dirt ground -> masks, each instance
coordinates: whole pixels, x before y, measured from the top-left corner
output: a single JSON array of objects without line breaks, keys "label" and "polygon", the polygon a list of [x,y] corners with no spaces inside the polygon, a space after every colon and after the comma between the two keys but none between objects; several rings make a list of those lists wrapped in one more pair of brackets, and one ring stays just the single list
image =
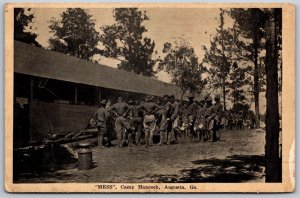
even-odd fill
[{"label": "dirt ground", "polygon": [[221,141],[215,142],[193,143],[183,143],[159,146],[155,145],[148,148],[144,146],[119,148],[115,147],[105,148],[93,148],[93,159],[94,167],[89,170],[78,170],[76,163],[63,166],[55,169],[39,172],[39,174],[31,173],[23,173],[19,175],[15,182],[19,183],[28,182],[81,182],[81,183],[94,182],[183,182],[264,182],[264,177],[263,173],[264,167],[264,143],[265,133],[261,131],[251,130],[244,130],[240,131],[225,131],[221,133]]}]

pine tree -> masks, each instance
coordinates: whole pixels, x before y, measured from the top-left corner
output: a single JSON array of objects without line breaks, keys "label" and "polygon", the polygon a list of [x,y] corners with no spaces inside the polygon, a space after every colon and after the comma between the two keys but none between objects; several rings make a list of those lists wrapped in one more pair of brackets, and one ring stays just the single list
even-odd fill
[{"label": "pine tree", "polygon": [[[230,79],[234,68],[233,66],[236,62],[240,60],[241,52],[241,47],[243,44],[239,39],[239,33],[237,29],[233,28],[224,28],[224,18],[225,10],[221,9],[220,16],[220,26],[216,29],[217,33],[211,40],[211,44],[209,49],[204,45],[205,55],[203,61],[203,63],[207,65],[208,70],[210,74],[210,83],[213,88],[219,88],[222,90],[223,100],[223,105],[226,110],[226,95],[231,92],[231,88],[235,85],[231,83],[236,79]],[[237,73],[241,70],[236,70]]]},{"label": "pine tree", "polygon": [[104,53],[105,56],[115,58],[121,60],[121,62],[118,66],[118,68],[128,71],[147,76],[155,76],[155,71],[152,69],[157,61],[152,58],[154,51],[155,43],[149,38],[142,36],[147,30],[143,23],[149,19],[145,12],[140,11],[136,8],[116,8],[114,11],[114,17],[116,22],[112,25],[104,25],[101,29],[103,32],[100,39],[105,48]]}]

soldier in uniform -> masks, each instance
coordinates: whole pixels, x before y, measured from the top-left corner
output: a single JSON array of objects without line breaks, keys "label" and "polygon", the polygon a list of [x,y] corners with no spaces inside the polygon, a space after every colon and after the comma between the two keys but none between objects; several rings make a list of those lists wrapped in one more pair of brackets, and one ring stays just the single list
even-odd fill
[{"label": "soldier in uniform", "polygon": [[128,104],[131,105],[131,111],[130,115],[131,119],[131,123],[134,129],[133,134],[134,132],[135,139],[135,143],[136,145],[140,145],[141,143],[141,136],[142,128],[143,118],[143,114],[138,108],[139,103],[138,101],[134,102],[129,101]]},{"label": "soldier in uniform", "polygon": [[214,112],[214,117],[215,123],[214,121],[213,136],[213,141],[220,140],[220,126],[222,115],[223,110],[223,106],[220,102],[220,95],[217,94],[215,97]]},{"label": "soldier in uniform", "polygon": [[156,124],[159,132],[160,138],[159,146],[160,146],[165,143],[165,139],[167,138],[168,132],[167,134],[168,129],[168,125],[169,125],[167,118],[167,113],[169,109],[168,102],[168,97],[169,96],[165,95],[162,100],[163,100],[161,104],[161,102],[159,102],[159,105],[163,105],[157,112],[156,110],[155,116],[156,120]]},{"label": "soldier in uniform", "polygon": [[[112,139],[112,135],[114,132],[115,131],[114,126],[115,121],[114,117],[111,113],[110,111],[112,106],[112,104],[111,100],[107,100],[106,106],[105,107],[108,114],[107,120],[106,124],[107,122],[107,135],[109,139],[110,140]],[[109,146],[113,145],[111,143],[111,142],[109,140]]]},{"label": "soldier in uniform", "polygon": [[153,139],[153,135],[154,131],[156,128],[156,124],[155,115],[156,111],[160,109],[158,105],[153,102],[152,103],[153,97],[151,96],[146,96],[145,100],[146,101],[137,108],[144,111],[143,128],[144,126],[145,135],[146,147],[147,147],[151,144],[152,144]]},{"label": "soldier in uniform", "polygon": [[89,121],[88,128],[97,128],[97,116],[96,112],[95,112],[92,117]]},{"label": "soldier in uniform", "polygon": [[232,130],[233,120],[233,114],[232,110],[229,110],[227,113],[227,121],[228,119],[227,126],[227,131]]},{"label": "soldier in uniform", "polygon": [[197,140],[200,141],[205,141],[207,137],[206,138],[205,127],[205,115],[206,111],[205,102],[205,98],[201,97],[199,101],[199,107],[196,114],[196,121],[195,121],[197,136]]},{"label": "soldier in uniform", "polygon": [[244,121],[243,116],[243,112],[244,111],[240,110],[237,116],[237,121],[238,119],[237,123],[238,129],[242,130],[244,125],[243,124],[243,119]]},{"label": "soldier in uniform", "polygon": [[191,93],[190,95],[188,95],[189,102],[187,106],[188,125],[187,130],[187,136],[192,139],[190,140],[192,141],[195,135],[195,131],[194,129],[196,114],[198,108],[198,104],[194,101],[194,97]]},{"label": "soldier in uniform", "polygon": [[180,130],[182,134],[182,137],[186,138],[187,136],[188,120],[188,115],[187,102],[186,104],[183,100],[179,106],[180,110],[179,109],[180,113]]},{"label": "soldier in uniform", "polygon": [[118,144],[119,147],[123,147],[126,141],[126,133],[127,131],[132,129],[130,123],[127,118],[128,115],[130,110],[131,110],[130,106],[126,103],[124,102],[122,97],[118,97],[118,102],[111,107],[111,112],[115,113],[117,117],[116,116],[115,125],[115,129],[117,134]]},{"label": "soldier in uniform", "polygon": [[206,109],[207,103],[207,99],[209,99],[210,98],[211,100],[210,95],[211,94],[206,94],[204,97],[204,106]]},{"label": "soldier in uniform", "polygon": [[214,121],[213,117],[214,109],[212,104],[212,100],[211,96],[208,96],[206,100],[205,107],[206,108],[205,115],[205,127],[207,135],[207,139],[210,141],[212,141],[213,136],[212,132],[213,134],[213,127]]},{"label": "soldier in uniform", "polygon": [[108,114],[106,108],[105,110],[106,102],[107,102],[105,99],[100,102],[100,106],[97,110],[95,114],[97,116],[97,120],[98,136],[98,147],[104,147],[103,145],[104,135],[107,135],[107,120]]},{"label": "soldier in uniform", "polygon": [[[179,124],[180,104],[175,100],[175,96],[173,95],[172,95],[168,98],[170,98],[171,109],[170,116],[171,134],[173,134],[176,142],[178,141],[177,136],[178,131],[179,133]],[[171,139],[171,135],[168,139],[168,144],[170,144]]]},{"label": "soldier in uniform", "polygon": [[130,107],[129,114],[128,112],[127,118],[130,124],[130,130],[126,130],[125,138],[125,142],[127,138],[128,142],[128,146],[133,146],[133,139],[135,136],[135,126],[133,122],[133,108],[134,102],[131,100],[130,100],[127,102]]}]

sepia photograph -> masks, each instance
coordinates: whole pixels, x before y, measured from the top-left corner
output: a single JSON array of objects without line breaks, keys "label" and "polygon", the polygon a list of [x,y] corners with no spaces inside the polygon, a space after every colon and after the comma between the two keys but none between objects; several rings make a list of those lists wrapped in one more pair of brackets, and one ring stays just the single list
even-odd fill
[{"label": "sepia photograph", "polygon": [[290,192],[294,190],[295,169],[295,7],[290,4],[224,4],[31,4],[6,4],[6,38],[5,42],[6,56],[5,82],[6,114],[5,148],[6,190],[12,192],[233,192]]}]

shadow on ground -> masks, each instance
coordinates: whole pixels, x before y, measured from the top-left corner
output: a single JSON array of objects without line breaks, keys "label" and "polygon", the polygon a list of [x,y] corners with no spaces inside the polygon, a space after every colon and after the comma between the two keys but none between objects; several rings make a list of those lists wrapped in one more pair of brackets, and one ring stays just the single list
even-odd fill
[{"label": "shadow on ground", "polygon": [[61,170],[73,169],[73,168],[77,167],[77,160],[74,155],[71,154],[65,147],[59,146],[54,147],[46,147],[40,150],[33,150],[30,152],[25,153],[17,152],[14,153],[14,163],[13,174],[14,182],[18,181],[19,177],[33,178],[40,177],[45,177],[50,175],[54,175],[58,177],[58,178],[62,177],[63,178],[68,175],[63,175],[59,173],[56,173],[56,171]]},{"label": "shadow on ground", "polygon": [[195,182],[225,183],[246,182],[250,180],[257,179],[261,178],[263,173],[265,159],[263,155],[234,155],[221,159],[215,159],[215,158],[192,161],[193,164],[199,167],[189,169],[185,169],[181,170],[179,175],[159,175],[157,174],[150,176],[153,182],[172,183],[176,182],[181,183],[197,183]]}]

